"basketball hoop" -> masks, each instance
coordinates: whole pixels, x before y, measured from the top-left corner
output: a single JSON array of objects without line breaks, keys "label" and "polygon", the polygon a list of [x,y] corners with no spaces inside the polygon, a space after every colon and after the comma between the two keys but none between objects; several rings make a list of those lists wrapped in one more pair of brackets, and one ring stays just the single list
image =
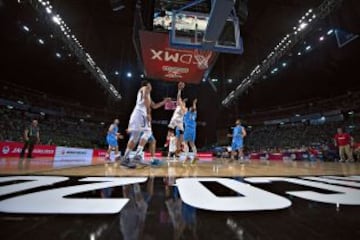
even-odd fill
[{"label": "basketball hoop", "polygon": [[209,61],[212,56],[212,51],[210,50],[206,50],[194,49],[194,52],[193,52],[198,68],[202,70],[207,69],[209,67],[208,64]]}]

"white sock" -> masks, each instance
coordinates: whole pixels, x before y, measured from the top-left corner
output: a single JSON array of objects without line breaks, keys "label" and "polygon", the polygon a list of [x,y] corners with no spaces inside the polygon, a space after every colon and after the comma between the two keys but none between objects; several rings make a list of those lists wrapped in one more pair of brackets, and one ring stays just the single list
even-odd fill
[{"label": "white sock", "polygon": [[144,147],[139,145],[137,148],[136,153],[136,155],[141,155],[143,151],[143,149]]}]

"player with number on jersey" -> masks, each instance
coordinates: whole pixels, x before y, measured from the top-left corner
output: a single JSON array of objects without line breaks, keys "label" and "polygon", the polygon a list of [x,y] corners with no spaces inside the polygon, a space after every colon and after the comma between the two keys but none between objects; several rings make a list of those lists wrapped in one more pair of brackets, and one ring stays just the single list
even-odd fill
[{"label": "player with number on jersey", "polygon": [[141,82],[141,86],[137,94],[136,104],[132,113],[130,117],[128,128],[127,130],[130,136],[125,153],[120,165],[131,168],[136,168],[136,163],[129,158],[130,153],[135,147],[138,143],[138,146],[136,150],[135,157],[139,162],[143,162],[142,156],[143,150],[148,140],[152,134],[151,125],[151,109],[157,109],[165,105],[166,102],[170,100],[169,98],[165,98],[162,102],[156,103],[153,102],[150,95],[152,88],[151,83],[145,80]]}]

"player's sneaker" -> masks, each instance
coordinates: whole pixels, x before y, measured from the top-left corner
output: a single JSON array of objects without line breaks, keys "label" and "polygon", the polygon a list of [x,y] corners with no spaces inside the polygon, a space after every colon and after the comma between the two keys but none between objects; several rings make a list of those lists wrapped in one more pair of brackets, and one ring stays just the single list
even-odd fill
[{"label": "player's sneaker", "polygon": [[191,165],[196,165],[197,161],[198,163],[199,158],[197,156],[193,156],[195,157],[191,160]]},{"label": "player's sneaker", "polygon": [[151,166],[154,167],[160,167],[163,163],[161,160],[157,159],[153,159],[150,163]]},{"label": "player's sneaker", "polygon": [[133,159],[132,160],[133,163],[140,164],[144,161],[142,156],[140,155],[135,155]]},{"label": "player's sneaker", "polygon": [[135,155],[133,159],[132,160],[133,163],[145,166],[151,165],[150,164],[145,162],[142,156],[143,155]]},{"label": "player's sneaker", "polygon": [[120,154],[116,155],[115,156],[115,161],[117,161],[121,160],[121,158]]},{"label": "player's sneaker", "polygon": [[121,158],[120,165],[128,168],[136,168],[136,164],[132,162],[131,162],[129,158],[123,158],[122,160]]},{"label": "player's sneaker", "polygon": [[186,163],[189,162],[191,163],[191,158],[190,157],[186,157],[184,161],[182,163],[183,166],[186,166]]}]

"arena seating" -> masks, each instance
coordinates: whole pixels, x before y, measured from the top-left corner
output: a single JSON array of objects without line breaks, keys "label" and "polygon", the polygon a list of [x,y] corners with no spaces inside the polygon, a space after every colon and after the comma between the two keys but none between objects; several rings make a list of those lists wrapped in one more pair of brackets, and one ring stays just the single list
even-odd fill
[{"label": "arena seating", "polygon": [[72,103],[68,101],[64,101],[35,90],[25,88],[6,82],[3,86],[0,96],[0,116],[0,141],[21,141],[25,126],[29,125],[32,119],[38,119],[41,133],[41,143],[77,147],[87,147],[92,148],[105,147],[105,138],[107,125],[113,119],[101,109],[92,109],[82,106],[78,103]]}]

